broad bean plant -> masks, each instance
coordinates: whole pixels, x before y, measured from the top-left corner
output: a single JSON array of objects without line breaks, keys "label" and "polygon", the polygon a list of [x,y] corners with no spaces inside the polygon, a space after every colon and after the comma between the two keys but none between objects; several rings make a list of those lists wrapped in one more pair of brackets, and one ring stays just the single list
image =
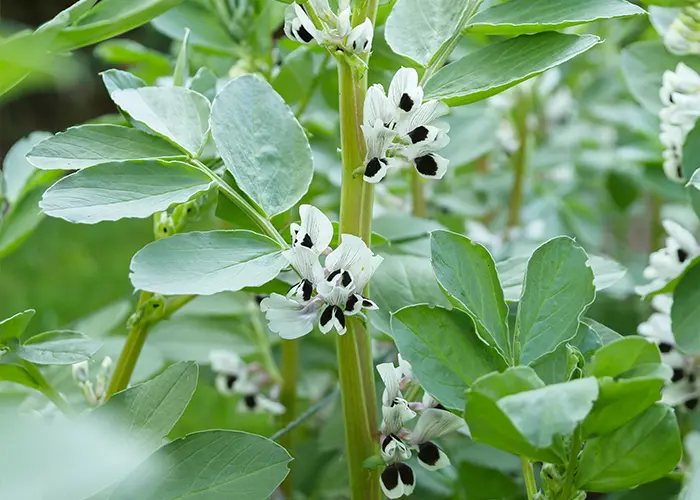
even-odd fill
[{"label": "broad bean plant", "polygon": [[[295,0],[81,0],[41,26],[0,38],[0,96],[19,99],[89,44],[107,69],[98,74],[114,111],[54,133],[35,131],[15,144],[3,159],[0,241],[2,296],[0,339],[2,499],[197,500],[426,498],[471,500],[700,499],[700,244],[695,236],[700,208],[700,7],[696,0]],[[171,42],[169,54],[117,36],[145,24]]]}]

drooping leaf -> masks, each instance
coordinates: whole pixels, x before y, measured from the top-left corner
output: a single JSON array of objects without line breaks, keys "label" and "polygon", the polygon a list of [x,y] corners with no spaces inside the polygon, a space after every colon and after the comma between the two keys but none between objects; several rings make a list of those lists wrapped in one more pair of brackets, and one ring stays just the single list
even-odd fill
[{"label": "drooping leaf", "polygon": [[391,322],[393,337],[402,356],[411,363],[414,372],[424,388],[444,405],[451,408],[462,408],[465,403],[464,392],[474,380],[488,373],[505,368],[505,363],[495,351],[484,343],[476,334],[473,322],[467,314],[457,309],[450,310],[426,305],[417,305],[404,308],[394,314]]},{"label": "drooping leaf", "polygon": [[647,364],[661,364],[661,356],[657,345],[643,337],[633,336],[627,336],[600,348],[594,355],[586,368],[587,374],[597,377],[616,377],[640,365]]},{"label": "drooping leaf", "polygon": [[275,278],[288,262],[282,255],[282,248],[273,240],[265,236],[245,230],[193,232],[179,234],[153,242],[137,252],[132,260],[130,279],[136,289],[169,295],[193,294],[208,295],[223,291],[237,291],[245,287],[261,286]]},{"label": "drooping leaf", "polygon": [[694,354],[700,352],[700,336],[697,328],[700,315],[700,306],[698,302],[700,298],[700,266],[694,266],[685,273],[677,284],[673,294],[673,304],[671,310],[672,330],[678,346],[680,350],[688,354]]},{"label": "drooping leaf", "polygon": [[[115,491],[109,496],[109,500],[164,500],[195,499],[264,500],[268,498],[287,475],[291,458],[284,448],[265,438],[243,432],[216,430],[191,434],[166,445],[156,452],[118,485]],[[163,470],[163,464],[167,464],[167,469]]]},{"label": "drooping leaf", "polygon": [[39,203],[43,195],[45,189],[42,185],[33,189],[28,193],[6,213],[0,225],[0,258],[6,256],[17,248],[32,232],[40,223],[44,217],[39,207]]},{"label": "drooping leaf", "polygon": [[478,332],[484,335],[487,342],[501,351],[508,360],[512,357],[512,341],[509,336],[507,321],[508,307],[505,301],[493,259],[488,250],[478,243],[474,243],[467,238],[458,234],[446,231],[433,231],[431,235],[431,262],[437,280],[450,297],[471,316],[478,326]]},{"label": "drooping leaf", "polygon": [[0,344],[6,344],[8,340],[18,338],[23,334],[36,311],[33,309],[29,309],[2,320],[0,323]]},{"label": "drooping leaf", "polygon": [[624,0],[588,0],[584,2],[577,0],[511,0],[504,3],[494,5],[480,12],[472,19],[467,28],[470,31],[479,33],[515,35],[562,29],[568,27],[607,19],[645,14],[644,10]]},{"label": "drooping leaf", "polygon": [[100,349],[101,342],[93,340],[81,333],[70,331],[51,331],[34,336],[16,348],[15,352],[18,357],[33,363],[43,365],[60,365],[77,363],[88,359]]},{"label": "drooping leaf", "polygon": [[302,128],[287,105],[268,83],[252,75],[235,78],[218,94],[212,106],[211,128],[218,150],[227,168],[233,175],[238,186],[270,216],[284,212],[296,204],[307,191],[313,175],[313,165],[310,146]]},{"label": "drooping leaf", "polygon": [[425,98],[443,100],[453,106],[463,105],[478,101],[499,93],[519,83],[542,73],[567,61],[591,48],[600,41],[598,37],[590,35],[580,36],[549,32],[532,35],[525,35],[499,42],[474,51],[440,70],[429,79],[425,87]]},{"label": "drooping leaf", "polygon": [[133,119],[174,144],[180,147],[190,155],[194,157],[198,155],[204,146],[209,133],[209,123],[210,105],[207,98],[191,90],[181,87],[144,87],[134,89],[118,90],[111,93],[111,97],[117,105]]},{"label": "drooping leaf", "polygon": [[435,0],[431,1],[415,0],[399,0],[393,7],[386,23],[385,30],[385,38],[391,48],[395,53],[409,58],[426,67],[438,51],[447,40],[452,37],[459,26],[461,15],[468,3],[466,0]]},{"label": "drooping leaf", "polygon": [[587,491],[606,492],[627,489],[663,477],[675,468],[680,460],[682,453],[680,434],[673,409],[665,405],[656,404],[623,426],[611,433],[587,441],[581,454],[576,481],[578,487]]},{"label": "drooping leaf", "polygon": [[584,250],[569,237],[557,237],[539,247],[533,254],[528,264],[524,285],[518,309],[515,330],[515,338],[520,347],[520,363],[527,364],[554,350],[562,343],[573,338],[576,334],[580,317],[588,306],[593,302],[595,295],[592,270],[587,266],[588,258]]},{"label": "drooping leaf", "polygon": [[14,204],[21,198],[34,171],[34,167],[27,160],[25,156],[36,144],[51,136],[51,134],[46,132],[34,132],[16,142],[8,151],[3,161],[2,176],[2,184],[4,197],[10,204]]},{"label": "drooping leaf", "polygon": [[384,333],[391,334],[391,328],[390,324],[391,314],[409,305],[422,304],[441,306],[450,309],[451,305],[442,292],[436,282],[428,259],[409,255],[387,255],[373,276],[371,283],[371,297],[380,309],[370,312],[370,319],[373,325]]},{"label": "drooping leaf", "polygon": [[127,217],[145,218],[174,204],[185,202],[197,194],[206,191],[211,186],[212,180],[208,175],[186,163],[174,161],[137,160],[135,161],[104,163],[82,170],[63,178],[46,191],[40,205],[43,211],[48,215],[61,218],[71,222],[92,224],[97,222],[118,220]]},{"label": "drooping leaf", "polygon": [[137,129],[107,124],[74,126],[41,142],[32,148],[27,155],[27,160],[36,167],[42,169],[53,169],[76,170],[103,163],[132,160],[185,158],[185,154],[166,141]]},{"label": "drooping leaf", "polygon": [[115,425],[126,426],[136,443],[152,449],[160,445],[183,413],[194,393],[197,383],[198,368],[194,362],[181,362],[170,366],[163,373],[148,381],[115,394],[87,418],[98,418],[115,419]]}]

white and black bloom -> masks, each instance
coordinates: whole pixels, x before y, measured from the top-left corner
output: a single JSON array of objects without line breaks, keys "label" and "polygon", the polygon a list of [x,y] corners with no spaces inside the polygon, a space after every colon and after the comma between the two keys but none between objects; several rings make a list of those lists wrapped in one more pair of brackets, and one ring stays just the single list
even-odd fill
[{"label": "white and black bloom", "polygon": [[388,499],[395,499],[412,494],[414,490],[416,482],[414,473],[410,466],[402,462],[395,462],[386,466],[380,477],[380,481],[381,489]]},{"label": "white and black bloom", "polygon": [[285,19],[284,30],[287,37],[300,43],[307,44],[317,39],[319,34],[312,21],[304,8],[296,3],[292,3],[287,8],[285,12]]},{"label": "white and black bloom", "polygon": [[382,395],[382,414],[383,418],[381,430],[384,435],[388,436],[401,434],[406,423],[413,419],[417,413],[411,409],[407,400],[403,398],[401,390],[401,382],[404,376],[405,367],[400,366],[396,367],[391,363],[383,363],[377,365],[377,369],[384,384],[385,388]]},{"label": "white and black bloom", "polygon": [[365,21],[354,28],[352,30],[347,37],[346,48],[349,51],[355,53],[366,53],[370,51],[372,47],[374,28],[372,23],[369,19],[365,19]]},{"label": "white and black bloom", "polygon": [[209,352],[209,358],[211,369],[216,373],[215,386],[222,395],[228,395],[236,393],[238,388],[246,383],[247,369],[246,365],[236,353],[231,351],[216,349]]},{"label": "white and black bloom", "polygon": [[[346,316],[358,315],[363,309],[372,310],[377,308],[376,304],[362,295],[363,291],[377,267],[384,260],[379,256],[375,256],[361,239],[353,235],[341,234],[341,242],[336,249],[329,252],[328,246],[333,236],[332,222],[315,207],[305,205],[300,208],[302,222],[291,226],[293,246],[283,254],[302,280],[292,287],[286,297],[275,293],[261,302],[261,310],[265,313],[269,328],[285,339],[298,338],[311,332],[317,323],[321,332],[326,333],[334,329],[341,335],[346,332]],[[324,265],[319,259],[326,254]]]},{"label": "white and black bloom", "polygon": [[637,293],[643,295],[659,289],[680,275],[691,260],[700,254],[700,246],[693,235],[679,224],[670,220],[663,220],[662,224],[668,235],[665,242],[665,247],[652,253],[649,258],[649,264],[644,271],[644,277],[652,281],[648,284],[637,288]]},{"label": "white and black bloom", "polygon": [[385,177],[388,170],[393,167],[413,166],[422,177],[439,179],[445,175],[449,161],[436,153],[449,144],[448,125],[439,123],[437,120],[448,113],[450,107],[439,101],[430,101],[423,103],[423,89],[419,85],[417,72],[411,68],[401,68],[392,80],[387,97],[381,85],[374,85],[368,91],[364,105],[364,122],[362,128],[366,144],[366,154],[364,170],[364,180],[371,183],[377,183]]}]

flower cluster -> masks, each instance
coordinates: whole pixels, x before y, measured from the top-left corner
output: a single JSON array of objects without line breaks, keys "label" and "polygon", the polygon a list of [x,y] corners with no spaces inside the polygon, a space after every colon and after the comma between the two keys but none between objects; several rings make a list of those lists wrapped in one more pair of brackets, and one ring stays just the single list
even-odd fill
[{"label": "flower cluster", "polygon": [[638,327],[637,332],[657,344],[661,352],[663,363],[671,368],[673,372],[671,379],[671,384],[664,389],[663,398],[664,402],[673,405],[683,404],[687,409],[692,410],[697,407],[700,396],[700,384],[696,379],[700,372],[700,359],[693,355],[687,355],[678,350],[673,332],[670,314],[673,300],[670,295],[662,294],[653,297],[651,303],[654,311],[646,322],[641,323]]},{"label": "flower cluster", "polygon": [[315,12],[319,12],[321,26],[315,26],[305,7],[296,3],[290,4],[285,13],[285,19],[284,30],[287,37],[300,43],[307,44],[315,41],[333,51],[339,50],[355,54],[368,53],[372,47],[374,29],[371,21],[367,18],[360,24],[353,28],[351,22],[349,8],[344,9],[336,16],[329,7],[327,0],[312,0],[310,3]]},{"label": "flower cluster", "polygon": [[661,122],[660,139],[665,149],[663,153],[663,166],[665,174],[669,179],[679,182],[684,180],[682,165],[683,155],[683,147],[688,134],[694,127],[697,119],[700,114],[700,75],[683,63],[679,63],[675,71],[666,71],[663,75],[663,84],[660,90],[660,98],[664,106],[659,115]]},{"label": "flower cluster", "polygon": [[669,52],[679,55],[694,54],[700,54],[700,3],[695,2],[695,5],[689,5],[680,10],[664,35],[664,43]]},{"label": "flower cluster", "polygon": [[285,413],[285,407],[278,402],[262,393],[264,386],[269,385],[269,377],[260,366],[253,364],[246,364],[236,353],[225,350],[213,350],[208,354],[212,370],[216,373],[215,385],[220,394],[227,396],[237,395],[241,396],[237,409],[240,413],[257,412],[263,412],[277,415]]},{"label": "flower cluster", "polygon": [[364,180],[373,184],[381,181],[391,167],[413,166],[422,177],[436,179],[442,178],[446,172],[449,161],[435,153],[447,145],[450,140],[448,134],[449,128],[447,124],[435,121],[449,112],[449,107],[443,102],[434,100],[423,103],[423,89],[419,84],[416,70],[409,68],[401,68],[393,77],[387,96],[382,85],[376,84],[369,88],[364,103],[364,115],[362,128],[366,145],[366,154],[364,170]]},{"label": "flower cluster", "polygon": [[667,233],[666,246],[652,253],[649,258],[649,264],[644,270],[644,278],[651,280],[649,284],[637,288],[637,294],[644,295],[660,289],[679,275],[692,259],[700,254],[700,246],[695,238],[690,232],[674,221],[663,219],[662,224]]},{"label": "flower cluster", "polygon": [[[301,205],[300,210],[301,224],[291,224],[292,247],[283,254],[301,279],[285,296],[274,293],[261,301],[261,309],[265,314],[270,329],[285,339],[294,339],[310,333],[318,321],[320,331],[325,334],[334,329],[342,336],[346,331],[346,317],[360,314],[363,309],[372,310],[377,309],[376,304],[361,294],[383,258],[374,254],[359,237],[346,234],[341,235],[341,242],[335,250],[330,250],[329,246],[333,237],[333,226],[329,219],[318,209],[310,205]],[[321,256],[326,256],[323,266],[320,261]]]},{"label": "flower cluster", "polygon": [[[416,482],[414,473],[410,466],[405,463],[412,455],[413,451],[417,451],[417,460],[420,465],[430,471],[438,470],[450,465],[449,457],[432,441],[438,438],[461,428],[465,425],[462,419],[446,410],[426,392],[421,403],[410,403],[403,397],[402,389],[413,377],[410,365],[399,356],[399,366],[395,367],[392,362],[376,365],[385,387],[382,396],[381,452],[385,467],[380,477],[380,485],[385,495],[392,500],[413,493]],[[418,409],[421,413],[412,431],[405,428],[406,423],[414,419],[417,415],[413,408]]]},{"label": "flower cluster", "polygon": [[104,401],[106,394],[107,383],[111,376],[113,369],[113,363],[111,357],[105,356],[96,375],[94,384],[90,379],[89,364],[87,360],[72,365],[72,373],[73,379],[80,389],[88,403],[92,406],[98,406]]}]

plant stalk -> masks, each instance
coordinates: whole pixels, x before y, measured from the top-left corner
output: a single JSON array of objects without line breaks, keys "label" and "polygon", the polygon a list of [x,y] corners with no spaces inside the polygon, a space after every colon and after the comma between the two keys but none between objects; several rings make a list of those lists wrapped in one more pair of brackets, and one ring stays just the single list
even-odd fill
[{"label": "plant stalk", "polygon": [[[300,341],[297,339],[283,341],[282,346],[282,384],[280,396],[280,402],[286,409],[285,413],[281,415],[280,422],[285,429],[296,419],[296,407],[297,385],[299,369],[299,354]],[[282,483],[281,488],[286,498],[292,498],[293,491],[294,463],[290,463],[290,472]],[[290,428],[287,432],[280,436],[280,444],[293,455],[294,441],[294,434]]]},{"label": "plant stalk", "polygon": [[415,169],[411,171],[412,197],[412,213],[414,216],[423,218],[427,216],[427,203],[424,188],[424,184],[422,179]]},{"label": "plant stalk", "polygon": [[[520,222],[520,213],[522,202],[527,159],[528,136],[527,119],[527,105],[521,102],[516,111],[516,129],[519,142],[519,147],[514,156],[514,160],[513,164],[515,177],[510,199],[507,224],[507,228],[510,229],[518,226]],[[520,99],[525,99],[521,94]]]},{"label": "plant stalk", "polygon": [[570,500],[576,471],[578,462],[579,453],[581,449],[582,439],[582,432],[580,426],[574,433],[571,445],[570,457],[566,468],[564,486],[563,484],[561,500]]},{"label": "plant stalk", "polygon": [[75,416],[76,412],[57,390],[52,386],[37,367],[32,363],[21,359],[22,366],[29,374],[39,386],[39,390],[65,415],[69,417]]},{"label": "plant stalk", "polygon": [[533,500],[538,491],[532,462],[528,458],[521,456],[522,469],[525,482],[526,489],[528,500]]}]

